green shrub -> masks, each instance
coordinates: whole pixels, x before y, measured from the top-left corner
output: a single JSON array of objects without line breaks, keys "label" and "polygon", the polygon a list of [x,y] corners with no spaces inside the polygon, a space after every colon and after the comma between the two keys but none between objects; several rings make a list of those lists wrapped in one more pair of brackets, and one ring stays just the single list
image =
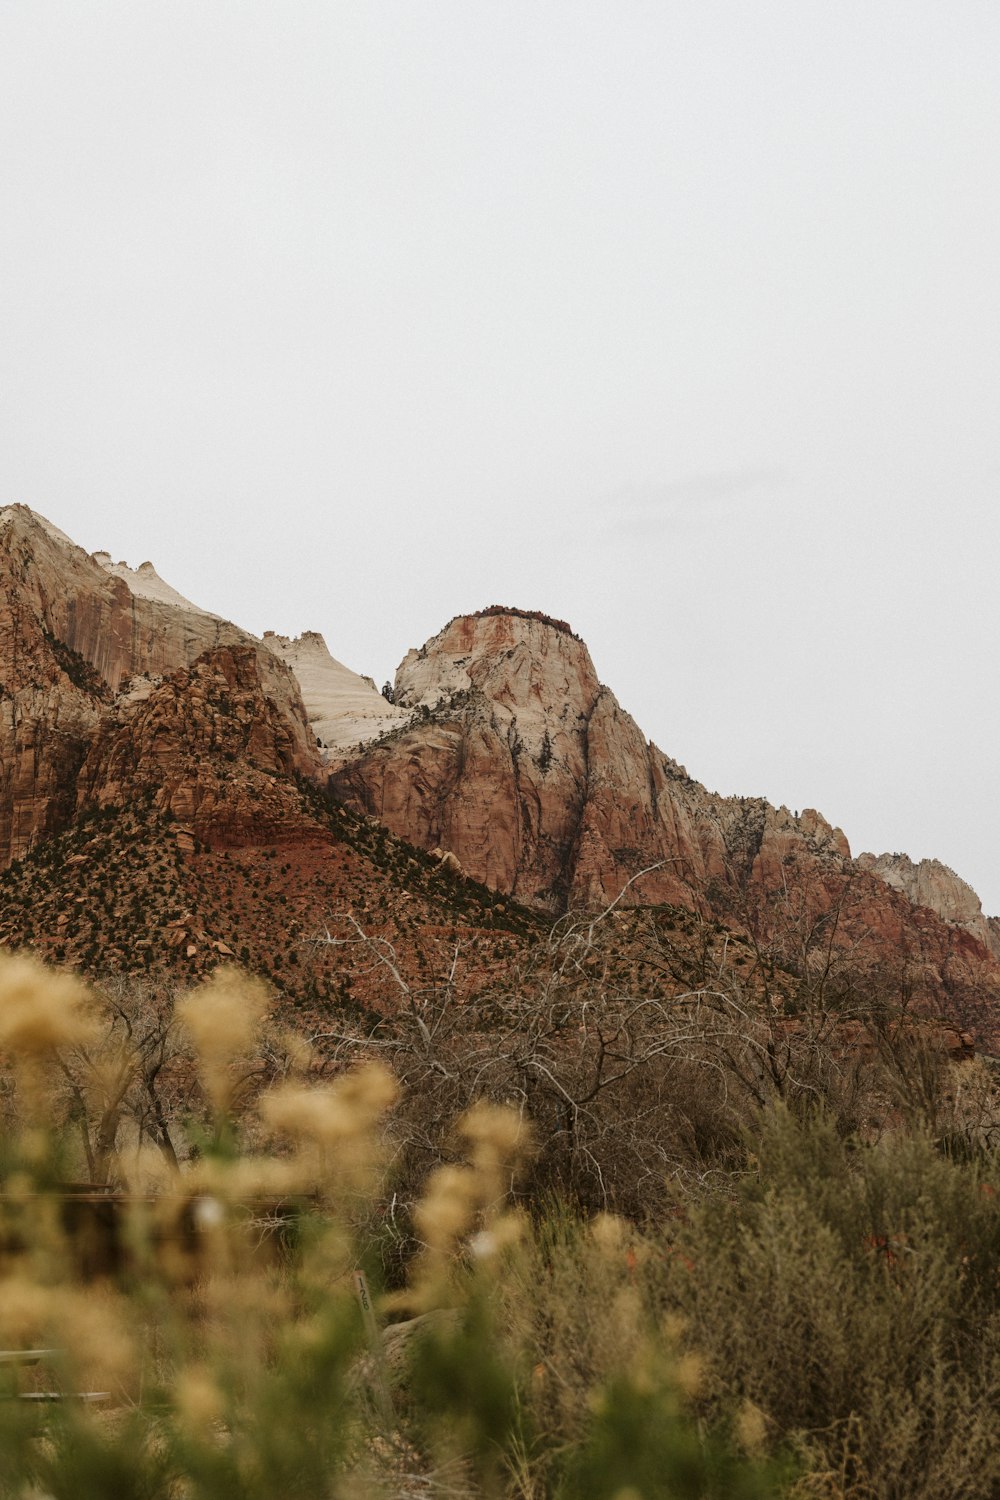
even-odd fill
[{"label": "green shrub", "polygon": [[995,1414],[1000,1382],[1000,1178],[994,1161],[961,1163],[943,1155],[930,1139],[900,1132],[870,1146],[840,1139],[833,1125],[821,1118],[799,1124],[780,1110],[765,1120],[754,1172],[744,1178],[734,1196],[710,1195],[692,1209],[673,1260],[672,1293],[691,1321],[692,1336],[708,1360],[718,1401],[751,1400],[779,1434],[796,1441],[812,1468],[840,1475],[840,1493],[889,1500],[983,1500],[1000,1489],[1000,1453]]}]

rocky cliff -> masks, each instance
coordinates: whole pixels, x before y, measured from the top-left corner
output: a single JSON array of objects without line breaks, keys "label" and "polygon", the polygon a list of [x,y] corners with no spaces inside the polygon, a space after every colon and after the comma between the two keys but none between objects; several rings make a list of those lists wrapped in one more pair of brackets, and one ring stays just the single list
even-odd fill
[{"label": "rocky cliff", "polygon": [[941,865],[893,856],[852,858],[844,835],[813,810],[795,814],[760,799],[717,797],[649,741],[598,678],[587,649],[566,624],[531,611],[495,608],[454,619],[422,648],[409,652],[397,672],[392,703],[330,655],[320,635],[254,637],[179,596],[147,562],[136,569],[82,549],[24,506],[0,510],[0,865],[19,858],[89,809],[123,807],[139,795],[195,848],[234,849],[312,839],[316,829],[295,783],[304,778],[423,850],[443,855],[445,867],[548,914],[613,902],[673,905],[766,946],[780,942],[803,974],[846,953],[902,999],[916,993],[976,1019],[980,1037],[990,1034],[1000,1010],[1000,939],[971,889]]},{"label": "rocky cliff", "polygon": [[338,795],[420,845],[451,850],[468,874],[551,911],[612,900],[642,870],[634,899],[691,905],[713,883],[775,878],[791,849],[832,870],[845,869],[851,858],[845,837],[812,811],[796,817],[759,799],[724,799],[711,794],[647,739],[598,678],[585,645],[563,624],[527,612],[497,609],[453,620],[420,650],[408,653],[395,676],[395,703],[411,712],[410,720],[338,764],[331,782]]},{"label": "rocky cliff", "polygon": [[322,636],[318,632],[308,631],[293,639],[267,630],[262,644],[289,667],[299,685],[308,716],[309,727],[316,738],[326,761],[360,749],[365,742],[397,727],[409,717],[407,713],[386,700],[370,678],[355,673],[332,657]]},{"label": "rocky cliff", "polygon": [[862,853],[857,860],[858,867],[872,872],[893,889],[902,892],[914,905],[928,908],[948,923],[962,927],[1000,958],[1000,919],[985,916],[979,897],[969,884],[938,860],[926,858],[916,863],[905,854],[895,853],[876,856],[870,853]]},{"label": "rocky cliff", "polygon": [[156,812],[170,814],[193,838],[216,847],[238,846],[250,840],[286,839],[302,832],[306,825],[292,779],[315,770],[315,757],[306,750],[305,710],[294,694],[282,709],[266,692],[260,652],[245,645],[206,650],[191,666],[180,668],[141,697],[121,696],[101,719],[77,779],[77,807],[120,805],[146,791]]},{"label": "rocky cliff", "polygon": [[280,658],[235,626],[192,605],[162,582],[149,563],[134,571],[102,554],[89,555],[27,507],[14,505],[0,510],[0,867],[21,856],[38,840],[62,828],[77,804],[76,778],[97,737],[156,689],[162,679],[195,662],[204,653],[233,647],[255,654],[261,693],[289,728],[297,767],[318,771],[319,760],[294,675]]}]

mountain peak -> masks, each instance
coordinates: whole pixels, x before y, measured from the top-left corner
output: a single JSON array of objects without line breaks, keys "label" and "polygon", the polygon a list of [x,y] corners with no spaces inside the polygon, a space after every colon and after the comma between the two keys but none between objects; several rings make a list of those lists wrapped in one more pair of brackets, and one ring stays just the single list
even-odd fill
[{"label": "mountain peak", "polygon": [[576,640],[581,640],[566,621],[555,618],[542,611],[525,609],[515,606],[493,604],[464,616],[455,616],[449,624],[454,623],[454,619],[483,619],[495,617],[506,617],[539,623],[571,637]]},{"label": "mountain peak", "polygon": [[492,606],[484,610],[454,617],[434,637],[405,657],[396,674],[395,701],[405,707],[434,709],[438,704],[475,689],[491,700],[500,712],[535,717],[554,706],[574,705],[573,712],[588,715],[600,686],[586,645],[562,622],[538,612]]},{"label": "mountain peak", "polygon": [[221,618],[195,604],[165,582],[157,572],[152,562],[146,560],[133,570],[124,560],[114,563],[108,551],[98,551],[91,554],[94,561],[108,574],[125,582],[133,596],[154,602],[165,604],[213,619]]},{"label": "mountain peak", "polygon": [[38,512],[19,502],[13,502],[0,508],[0,529],[15,528],[28,533],[34,530],[43,532],[48,538],[74,551],[83,551],[72,539]]}]

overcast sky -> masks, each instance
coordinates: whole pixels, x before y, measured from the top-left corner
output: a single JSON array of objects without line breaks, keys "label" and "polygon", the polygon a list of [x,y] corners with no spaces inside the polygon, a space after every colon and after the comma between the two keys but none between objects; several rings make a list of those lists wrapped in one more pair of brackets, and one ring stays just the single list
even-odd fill
[{"label": "overcast sky", "polygon": [[334,655],[380,680],[452,615],[499,601],[565,616],[589,644],[600,674],[653,739],[712,789],[821,809],[861,849],[938,856],[977,886],[988,910],[1000,912],[997,671],[1000,531],[1000,7],[995,0],[404,0],[69,0],[0,0],[0,502],[25,501],[82,543],[137,565],[148,557],[183,594],[255,631],[321,629]]}]

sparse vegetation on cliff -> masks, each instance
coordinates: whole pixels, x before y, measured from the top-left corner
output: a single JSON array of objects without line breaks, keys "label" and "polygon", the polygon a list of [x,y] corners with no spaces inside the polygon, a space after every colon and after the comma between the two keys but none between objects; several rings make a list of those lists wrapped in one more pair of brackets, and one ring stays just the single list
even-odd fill
[{"label": "sparse vegetation on cliff", "polygon": [[459,618],[468,618],[477,619],[495,617],[508,617],[541,623],[569,636],[577,642],[581,639],[572,629],[566,621],[554,618],[541,611],[520,609],[516,607],[494,604],[478,610],[466,616],[454,616],[445,627],[445,631]]}]

